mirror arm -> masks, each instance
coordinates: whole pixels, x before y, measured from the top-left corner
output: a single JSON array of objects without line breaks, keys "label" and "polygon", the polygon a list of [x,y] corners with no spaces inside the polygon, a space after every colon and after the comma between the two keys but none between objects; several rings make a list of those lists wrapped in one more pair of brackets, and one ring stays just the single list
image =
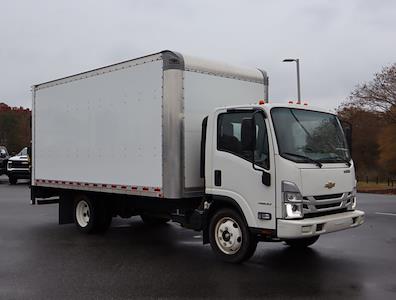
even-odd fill
[{"label": "mirror arm", "polygon": [[[266,170],[261,169],[256,167],[255,160],[255,149],[253,149],[252,152],[252,168],[257,171],[261,171],[262,173],[262,183],[268,186],[270,186],[270,179],[268,183],[264,182],[264,178],[265,174],[271,175],[269,174],[271,173],[264,171]],[[254,112],[252,116],[253,121],[255,121],[255,115],[261,112],[258,110]]]}]

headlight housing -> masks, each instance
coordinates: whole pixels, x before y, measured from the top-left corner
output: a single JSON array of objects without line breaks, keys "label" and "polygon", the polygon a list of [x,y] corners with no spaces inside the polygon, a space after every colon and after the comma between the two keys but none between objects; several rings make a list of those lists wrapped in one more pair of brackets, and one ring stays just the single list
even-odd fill
[{"label": "headlight housing", "polygon": [[303,198],[298,188],[295,183],[284,181],[282,182],[283,202],[283,214],[285,219],[300,219],[304,217],[303,208]]},{"label": "headlight housing", "polygon": [[355,210],[357,205],[356,197],[355,195],[352,199],[352,201],[351,210]]},{"label": "headlight housing", "polygon": [[357,194],[357,190],[356,186],[355,186],[352,191],[351,197],[350,200],[351,198],[351,203],[348,208],[350,209],[348,210],[354,210],[356,209],[357,201],[356,202],[357,198],[356,196]]}]

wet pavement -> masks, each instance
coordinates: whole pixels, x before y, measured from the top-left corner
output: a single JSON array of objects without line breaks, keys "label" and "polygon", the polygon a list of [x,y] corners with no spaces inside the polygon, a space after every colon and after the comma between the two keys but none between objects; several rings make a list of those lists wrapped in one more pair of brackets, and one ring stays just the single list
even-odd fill
[{"label": "wet pavement", "polygon": [[4,175],[0,179],[0,299],[96,299],[187,298],[240,299],[261,298],[281,299],[288,298],[313,299],[396,299],[396,196],[387,196],[367,194],[359,194],[359,209],[366,211],[366,223],[358,228],[322,236],[316,244],[309,249],[299,252],[293,251],[281,243],[260,243],[252,259],[241,265],[230,265],[216,259],[209,246],[203,246],[200,233],[184,229],[174,224],[154,228],[143,224],[138,217],[130,219],[115,219],[109,231],[102,235],[83,235],[72,225],[57,225],[57,204],[30,206],[29,189],[25,182],[11,187]]}]

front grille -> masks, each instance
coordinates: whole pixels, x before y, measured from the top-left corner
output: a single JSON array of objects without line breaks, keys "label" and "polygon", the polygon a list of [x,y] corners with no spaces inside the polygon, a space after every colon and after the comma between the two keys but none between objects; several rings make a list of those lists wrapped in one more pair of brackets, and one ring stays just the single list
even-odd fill
[{"label": "front grille", "polygon": [[310,215],[313,213],[320,213],[325,212],[331,214],[336,212],[337,210],[347,208],[352,204],[352,192],[344,192],[346,193],[341,193],[326,195],[304,196],[303,199],[303,207],[304,215]]},{"label": "front grille", "polygon": [[343,195],[343,193],[338,193],[338,194],[322,195],[317,196],[313,196],[314,199],[317,200],[323,200],[334,199],[341,198]]},{"label": "front grille", "polygon": [[12,168],[16,168],[27,169],[29,166],[27,162],[17,161],[11,161],[13,162],[9,163],[9,167]]},{"label": "front grille", "polygon": [[329,208],[338,207],[340,206],[342,202],[337,202],[328,204],[315,205],[317,209],[324,209]]}]

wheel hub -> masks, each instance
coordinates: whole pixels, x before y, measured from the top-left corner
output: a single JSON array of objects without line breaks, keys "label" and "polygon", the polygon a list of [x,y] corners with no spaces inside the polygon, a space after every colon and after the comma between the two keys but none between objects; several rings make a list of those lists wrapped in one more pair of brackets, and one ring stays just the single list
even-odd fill
[{"label": "wheel hub", "polygon": [[228,242],[229,241],[231,236],[229,232],[228,231],[224,231],[222,235],[225,242],[226,240]]},{"label": "wheel hub", "polygon": [[75,214],[76,212],[76,218],[79,226],[84,227],[86,227],[88,224],[90,220],[90,211],[89,206],[87,202],[83,200],[82,200],[77,204]]},{"label": "wheel hub", "polygon": [[242,244],[242,232],[240,228],[238,223],[233,219],[229,217],[224,217],[217,222],[215,230],[215,239],[218,246],[220,250],[226,254],[232,255],[238,252]]}]

